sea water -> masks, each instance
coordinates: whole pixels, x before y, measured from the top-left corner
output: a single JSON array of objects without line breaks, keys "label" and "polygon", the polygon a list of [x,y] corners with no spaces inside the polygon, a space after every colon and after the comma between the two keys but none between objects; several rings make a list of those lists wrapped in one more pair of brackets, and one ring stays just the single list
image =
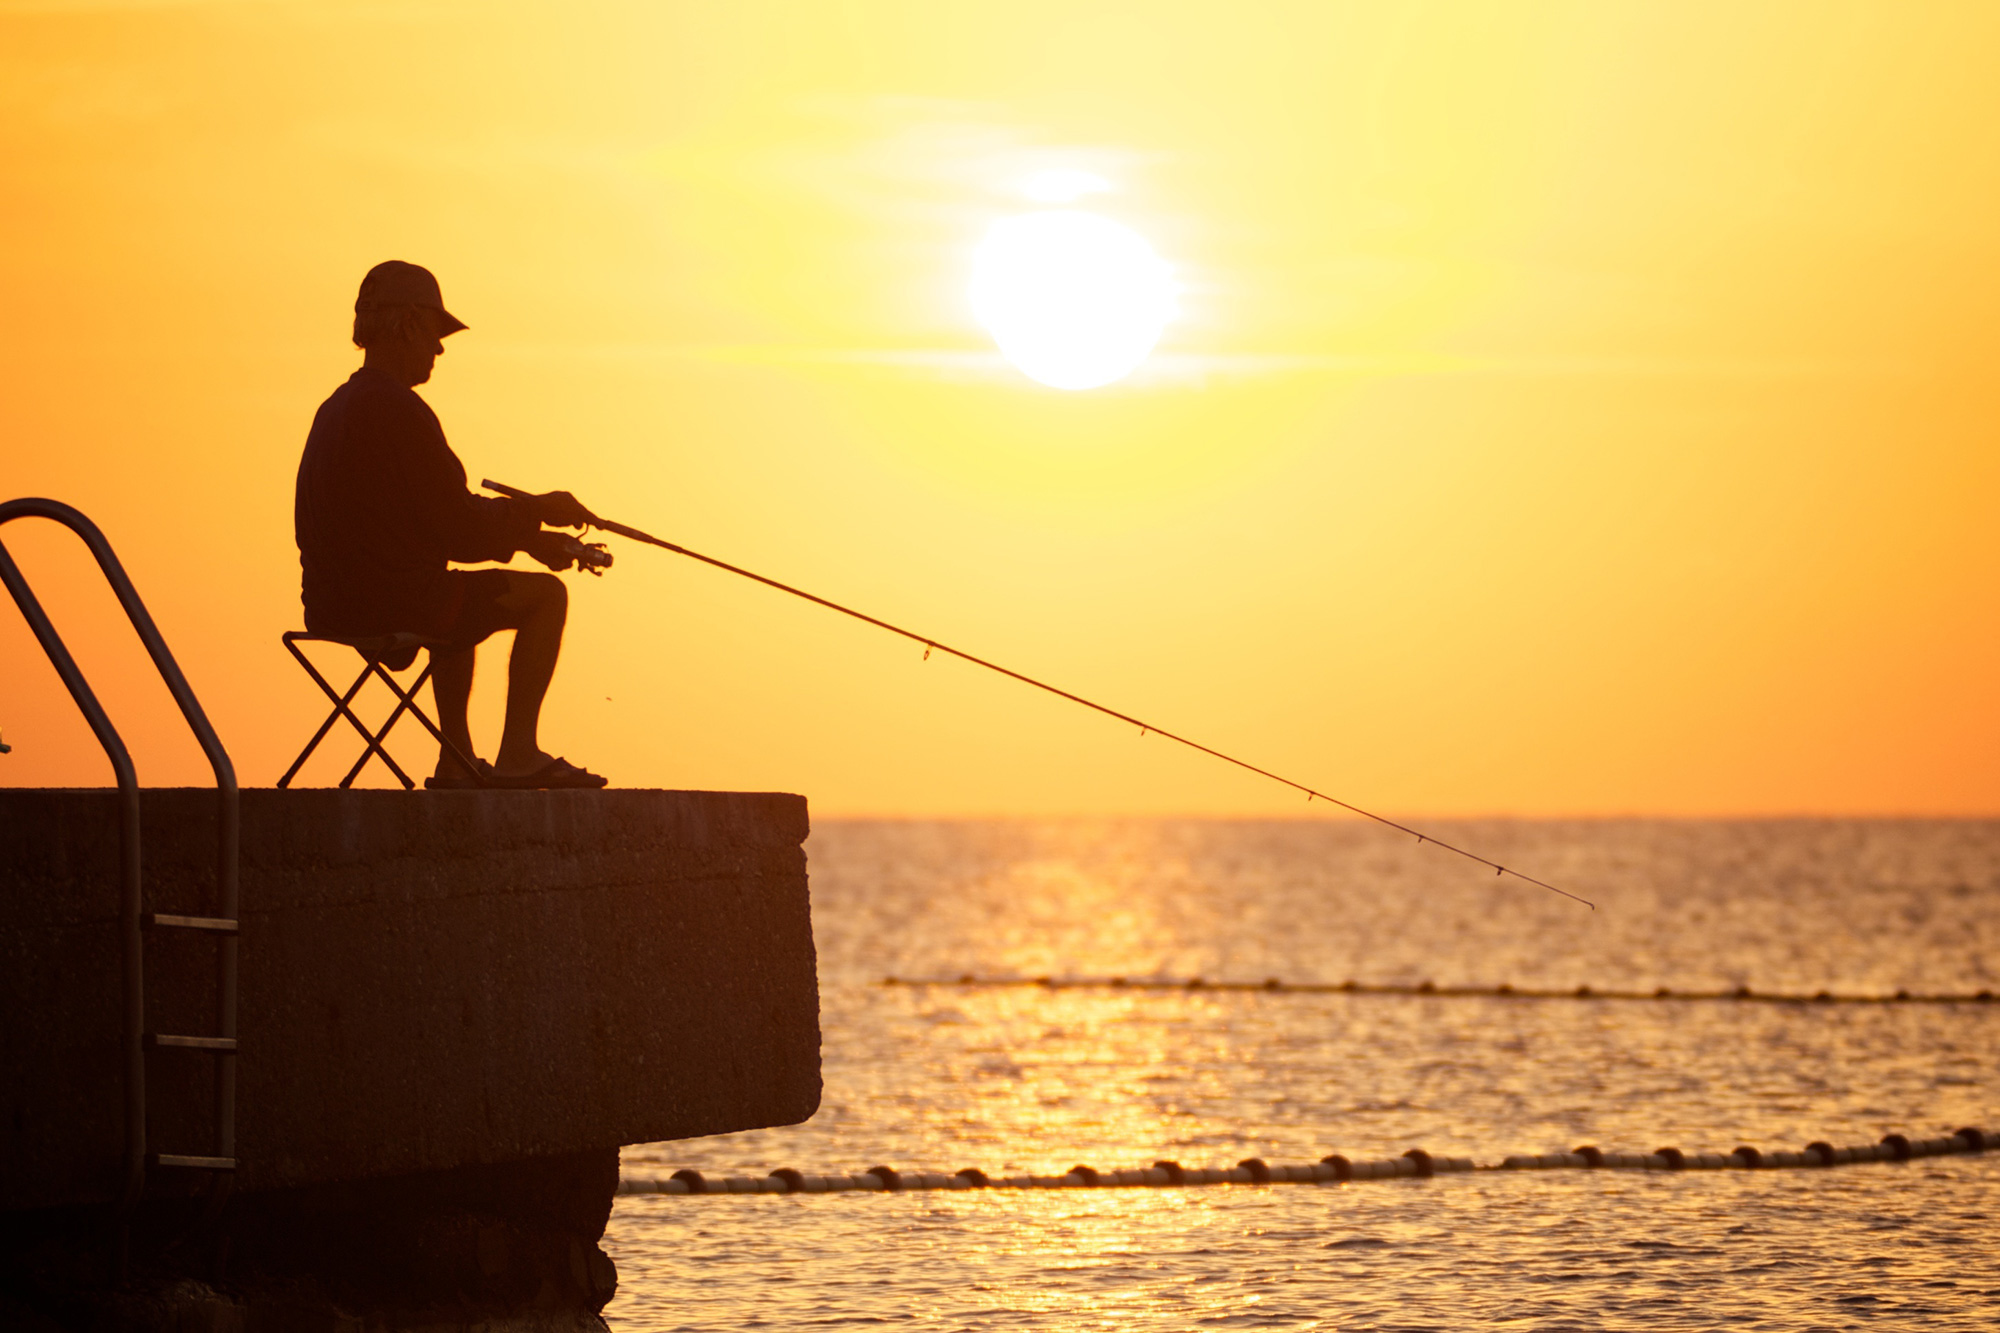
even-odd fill
[{"label": "sea water", "polygon": [[[1839,1004],[884,984],[883,978],[1044,977],[1716,990],[1873,995],[2000,992],[2000,823],[1976,821],[1637,821],[1440,823],[1426,830],[1597,901],[1595,911],[1370,824],[1304,821],[821,822],[807,843],[824,1025],[824,1103],[807,1125],[627,1149],[627,1172],[762,1175],[774,1168],[1059,1174],[1080,1163],[1109,1171],[1173,1158],[1188,1167],[1394,1156],[1411,1147],[1482,1161],[1591,1143],[1617,1151],[1785,1149],[2000,1127],[2000,1002]],[[622,1285],[606,1316],[619,1331],[746,1328],[1123,1329],[1992,1329],[2000,1326],[2000,1152],[1887,1165],[1762,1172],[1490,1172],[1348,1185],[619,1198],[606,1236]]]}]

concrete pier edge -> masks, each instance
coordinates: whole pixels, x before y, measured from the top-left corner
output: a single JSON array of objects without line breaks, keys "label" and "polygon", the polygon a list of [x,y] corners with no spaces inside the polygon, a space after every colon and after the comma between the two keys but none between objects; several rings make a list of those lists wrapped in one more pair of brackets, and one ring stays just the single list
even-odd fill
[{"label": "concrete pier edge", "polygon": [[[817,989],[803,843],[809,828],[804,798],[776,793],[245,790],[243,800],[238,1169],[226,1209],[204,1213],[205,1174],[154,1168],[133,1233],[138,1271],[210,1292],[190,1298],[249,1320],[276,1283],[324,1304],[390,1329],[476,1313],[490,1328],[544,1327],[563,1310],[591,1322],[616,1281],[596,1244],[616,1186],[618,1146],[799,1122],[815,1112],[820,1092]],[[0,789],[0,847],[9,889],[0,899],[0,1013],[0,1104],[0,1288],[19,1303],[24,1281],[79,1318],[93,1285],[85,1270],[117,1188],[121,1150],[115,796],[111,790]],[[198,914],[210,910],[215,877],[212,791],[153,788],[141,798],[146,911]],[[147,1058],[149,1148],[155,1152],[201,1152],[212,1093],[206,1054],[161,1049]],[[206,953],[164,933],[146,939],[148,1029],[202,1033],[214,976]],[[181,1327],[165,1312],[157,1291],[108,1326]],[[381,1244],[406,1251],[401,1288],[355,1280],[355,1271],[392,1269]],[[188,1263],[157,1265],[173,1249]]]}]

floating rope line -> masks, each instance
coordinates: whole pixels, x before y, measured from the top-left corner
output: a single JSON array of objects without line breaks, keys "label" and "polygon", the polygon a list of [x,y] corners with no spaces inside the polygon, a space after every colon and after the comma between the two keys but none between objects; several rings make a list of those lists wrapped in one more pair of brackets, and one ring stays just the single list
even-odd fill
[{"label": "floating rope line", "polygon": [[1645,1154],[1607,1152],[1593,1145],[1583,1145],[1566,1154],[1510,1155],[1497,1164],[1481,1165],[1468,1158],[1434,1156],[1419,1147],[1391,1159],[1354,1161],[1338,1153],[1304,1165],[1272,1165],[1259,1158],[1246,1158],[1232,1168],[1187,1168],[1174,1161],[1159,1161],[1147,1168],[1101,1172],[1082,1164],[1059,1176],[992,1176],[974,1167],[951,1174],[903,1171],[880,1165],[857,1174],[808,1174],[784,1167],[763,1177],[707,1177],[693,1169],[678,1170],[669,1177],[621,1176],[617,1193],[685,1195],[776,1194],[985,1189],[1014,1190],[1234,1184],[1332,1184],[1494,1170],[1614,1169],[1652,1171],[1812,1168],[1875,1162],[1898,1163],[1926,1157],[1980,1153],[2000,1145],[2000,1137],[1969,1126],[1945,1137],[1916,1140],[1892,1133],[1876,1144],[1843,1148],[1816,1141],[1800,1151],[1765,1152],[1745,1144],[1726,1154],[1689,1154],[1670,1146]]},{"label": "floating rope line", "polygon": [[1440,986],[1428,981],[1412,984],[1363,984],[1351,980],[1338,983],[1289,983],[1273,977],[1260,982],[1126,978],[982,977],[966,974],[953,978],[902,978],[893,975],[883,978],[882,986],[1077,989],[1248,992],[1476,998],[1758,1002],[1792,1004],[1984,1004],[1996,1001],[1995,992],[1916,994],[1902,988],[1891,994],[1838,994],[1825,990],[1812,993],[1758,991],[1745,984],[1727,990],[1695,990],[1660,987],[1650,991],[1606,989],[1583,985],[1571,989],[1519,988],[1504,983],[1494,986]]},{"label": "floating rope line", "polygon": [[[925,661],[933,651],[945,653],[1137,727],[1142,738],[1151,732],[1303,793],[1308,803],[1316,798],[1416,838],[1419,845],[1428,843],[1495,870],[1497,876],[1508,875],[1596,909],[1593,902],[1543,881],[1244,760],[1004,666],[830,600],[635,529],[591,515],[589,526],[679,554],[819,605],[923,645]],[[531,493],[487,479],[481,481],[482,488],[513,498],[533,498]]]}]

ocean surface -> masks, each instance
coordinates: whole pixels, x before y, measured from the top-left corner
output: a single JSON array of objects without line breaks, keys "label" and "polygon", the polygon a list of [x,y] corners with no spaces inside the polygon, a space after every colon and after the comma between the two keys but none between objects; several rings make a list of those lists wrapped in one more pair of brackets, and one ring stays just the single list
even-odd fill
[{"label": "ocean surface", "polygon": [[[1411,1147],[1484,1161],[1593,1143],[1612,1151],[1785,1149],[2000,1127],[2000,1003],[1849,1005],[881,984],[884,978],[1079,977],[1694,989],[1874,994],[2000,991],[2000,823],[1976,821],[1637,821],[1437,823],[1435,833],[1597,901],[1596,911],[1360,822],[1132,821],[822,822],[807,844],[823,1005],[825,1099],[807,1125],[627,1149],[630,1173],[908,1170],[1060,1173],[1081,1162],[1107,1171],[1173,1158],[1187,1167],[1391,1156]],[[2000,1153],[1883,1165],[1748,1173],[1494,1172],[1346,1185],[618,1199],[605,1241],[622,1278],[606,1317],[618,1331],[747,1329],[1549,1329],[2000,1329]]]}]

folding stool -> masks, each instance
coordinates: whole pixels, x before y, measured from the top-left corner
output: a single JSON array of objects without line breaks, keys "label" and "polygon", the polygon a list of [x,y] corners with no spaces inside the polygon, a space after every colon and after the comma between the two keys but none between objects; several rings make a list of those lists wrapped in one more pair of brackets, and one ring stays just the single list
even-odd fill
[{"label": "folding stool", "polygon": [[[292,630],[281,635],[282,643],[335,706],[276,786],[285,789],[338,719],[345,717],[367,743],[363,753],[338,785],[348,789],[371,757],[379,757],[408,791],[417,785],[383,748],[383,742],[405,712],[411,713],[475,780],[481,769],[444,736],[434,721],[419,707],[415,696],[431,678],[435,649],[445,646],[444,641],[428,639],[410,632],[354,639]],[[327,642],[351,648],[363,657],[364,667],[344,694],[337,692],[297,646],[301,642]],[[369,677],[379,678],[396,696],[399,702],[379,730],[370,732],[349,706]],[[400,658],[398,669],[408,665],[420,648],[427,654],[423,670],[406,690],[383,663]]]}]

